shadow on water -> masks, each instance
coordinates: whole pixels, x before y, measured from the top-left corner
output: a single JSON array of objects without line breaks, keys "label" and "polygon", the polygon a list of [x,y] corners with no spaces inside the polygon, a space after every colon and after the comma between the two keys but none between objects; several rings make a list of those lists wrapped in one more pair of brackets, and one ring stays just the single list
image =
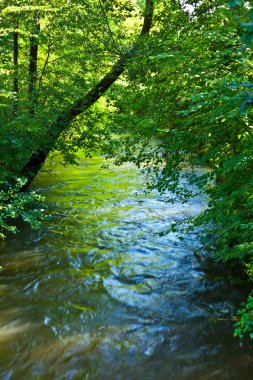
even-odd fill
[{"label": "shadow on water", "polygon": [[80,167],[55,169],[53,175],[44,172],[40,174],[33,186],[47,196],[47,205],[53,216],[40,231],[32,232],[25,227],[16,237],[7,240],[1,244],[0,265],[4,268],[0,273],[0,295],[1,303],[0,326],[0,374],[2,380],[45,379],[159,379],[192,380],[253,379],[253,359],[251,347],[232,338],[234,313],[243,298],[243,289],[233,281],[233,275],[227,269],[208,262],[199,264],[193,254],[199,247],[198,235],[186,236],[182,242],[172,233],[164,237],[158,234],[175,221],[186,216],[195,215],[205,207],[205,199],[199,197],[186,204],[167,204],[164,197],[154,192],[146,196],[142,194],[143,182],[141,174],[129,166],[101,171],[102,157],[87,161],[81,161]]}]

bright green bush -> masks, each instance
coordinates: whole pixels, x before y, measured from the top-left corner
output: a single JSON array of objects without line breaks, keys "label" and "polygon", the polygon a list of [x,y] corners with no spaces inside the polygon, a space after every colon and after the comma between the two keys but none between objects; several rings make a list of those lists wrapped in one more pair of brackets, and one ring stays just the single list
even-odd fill
[{"label": "bright green bush", "polygon": [[8,232],[15,233],[18,231],[17,226],[17,220],[21,219],[25,222],[29,223],[32,228],[37,228],[41,226],[41,222],[45,219],[45,211],[42,206],[43,197],[35,192],[26,192],[20,191],[25,184],[27,179],[17,177],[12,179],[12,183],[5,181],[1,181],[0,198],[0,238],[4,238]]}]

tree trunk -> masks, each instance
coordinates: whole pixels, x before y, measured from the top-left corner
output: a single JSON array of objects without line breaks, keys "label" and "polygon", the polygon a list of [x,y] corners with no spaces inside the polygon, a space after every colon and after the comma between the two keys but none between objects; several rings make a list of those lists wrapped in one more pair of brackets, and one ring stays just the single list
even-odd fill
[{"label": "tree trunk", "polygon": [[13,69],[14,73],[13,78],[13,92],[14,96],[13,107],[13,113],[15,113],[17,111],[18,107],[18,102],[17,97],[19,89],[18,80],[18,57],[19,49],[18,40],[19,34],[17,30],[19,25],[17,20],[15,24],[15,29],[13,33]]},{"label": "tree trunk", "polygon": [[[96,102],[118,78],[123,73],[129,57],[134,55],[135,47],[133,47],[131,51],[120,58],[114,65],[108,74],[106,74],[102,80],[81,98],[75,102],[69,110],[60,115],[50,128],[50,134],[48,143],[46,148],[36,150],[32,155],[29,160],[23,168],[20,174],[27,178],[27,182],[24,188],[28,187],[43,165],[49,153],[55,146],[55,144],[61,133],[69,128],[72,120],[77,116],[84,112]],[[140,37],[144,36],[149,34],[152,24],[152,18],[154,6],[154,0],[146,0],[143,25],[142,29],[140,33]]]},{"label": "tree trunk", "polygon": [[35,21],[35,26],[34,31],[30,37],[30,42],[29,63],[29,79],[28,92],[30,103],[30,113],[33,114],[34,112],[34,108],[37,103],[36,85],[37,79],[37,72],[38,50],[39,47],[38,42],[38,38],[40,31],[40,22],[38,16],[35,16],[34,23]]}]

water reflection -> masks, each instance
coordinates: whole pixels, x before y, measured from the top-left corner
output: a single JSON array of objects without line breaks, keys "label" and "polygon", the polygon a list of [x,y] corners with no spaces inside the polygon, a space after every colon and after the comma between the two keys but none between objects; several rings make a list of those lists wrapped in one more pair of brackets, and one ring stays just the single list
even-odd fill
[{"label": "water reflection", "polygon": [[186,236],[182,242],[172,233],[164,237],[157,235],[171,223],[181,218],[197,214],[205,205],[205,201],[200,197],[183,205],[179,203],[168,205],[164,197],[154,192],[145,197],[141,191],[143,185],[140,173],[128,166],[101,171],[100,166],[102,159],[98,157],[94,160],[83,161],[78,168],[56,168],[53,176],[43,172],[37,179],[34,186],[47,196],[48,207],[53,213],[52,219],[40,231],[34,232],[24,228],[21,234],[1,244],[0,264],[3,268],[0,277],[1,316],[0,321],[0,367],[3,379],[160,379],[204,379],[251,379],[253,371],[252,353],[249,347],[232,338],[232,320],[235,309],[243,298],[242,289],[233,282],[233,275],[225,268],[208,262],[204,265],[196,261],[193,252],[199,247],[198,236]]}]

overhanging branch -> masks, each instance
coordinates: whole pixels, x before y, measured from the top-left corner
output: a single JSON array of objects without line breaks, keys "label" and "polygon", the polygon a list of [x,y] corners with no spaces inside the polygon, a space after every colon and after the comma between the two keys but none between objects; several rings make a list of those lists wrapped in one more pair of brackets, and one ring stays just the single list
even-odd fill
[{"label": "overhanging branch", "polygon": [[[135,47],[134,46],[131,52],[123,56],[114,64],[109,73],[105,75],[101,81],[84,95],[83,97],[79,99],[65,112],[59,116],[52,126],[49,133],[50,133],[49,140],[46,148],[36,150],[32,155],[27,163],[23,168],[20,175],[27,177],[28,181],[25,187],[28,187],[43,165],[48,154],[55,146],[57,140],[62,132],[68,129],[74,118],[84,112],[94,104],[118,78],[124,71],[129,55],[133,55]],[[143,24],[140,34],[140,38],[146,35],[148,35],[152,26],[152,22],[154,6],[154,0],[146,0]]]}]

